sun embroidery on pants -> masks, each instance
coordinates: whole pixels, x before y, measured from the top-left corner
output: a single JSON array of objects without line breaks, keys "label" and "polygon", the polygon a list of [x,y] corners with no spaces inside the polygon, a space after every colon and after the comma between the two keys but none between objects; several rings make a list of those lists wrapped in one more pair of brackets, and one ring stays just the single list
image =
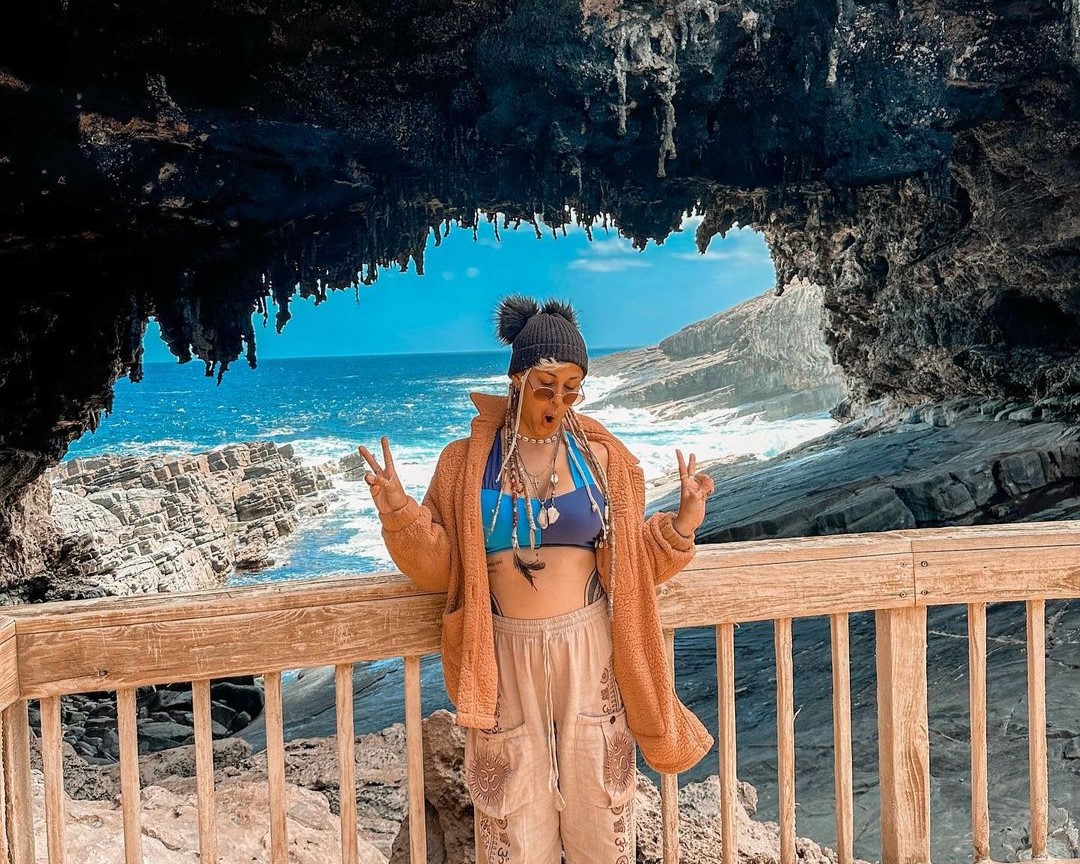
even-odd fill
[{"label": "sun embroidery on pants", "polygon": [[507,831],[508,819],[497,819],[486,814],[481,811],[477,811],[477,820],[479,827],[481,844],[483,848],[485,861],[489,864],[503,864],[510,860],[510,839]]},{"label": "sun embroidery on pants", "polygon": [[634,773],[634,766],[635,744],[634,740],[627,732],[623,731],[615,734],[606,742],[604,756],[604,783],[606,788],[614,794],[619,795],[627,791],[635,780]]},{"label": "sun embroidery on pants", "polygon": [[510,769],[508,761],[500,756],[481,747],[477,749],[473,759],[467,768],[466,777],[467,786],[478,801],[486,806],[495,808],[501,800]]}]

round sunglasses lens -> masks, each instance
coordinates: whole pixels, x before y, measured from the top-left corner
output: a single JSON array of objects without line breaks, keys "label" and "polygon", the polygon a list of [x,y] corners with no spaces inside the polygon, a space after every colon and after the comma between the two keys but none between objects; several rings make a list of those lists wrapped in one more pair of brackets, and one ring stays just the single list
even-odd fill
[{"label": "round sunglasses lens", "polygon": [[533,390],[534,395],[539,399],[544,401],[552,399],[555,394],[553,389],[546,387],[538,387]]}]

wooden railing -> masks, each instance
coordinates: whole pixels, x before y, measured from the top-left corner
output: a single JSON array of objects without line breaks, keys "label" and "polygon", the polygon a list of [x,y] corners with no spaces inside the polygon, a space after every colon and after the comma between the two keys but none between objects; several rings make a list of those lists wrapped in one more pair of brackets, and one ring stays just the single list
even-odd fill
[{"label": "wooden railing", "polygon": [[[990,861],[987,782],[985,650],[987,602],[1018,601],[1027,605],[1031,841],[1034,857],[1046,859],[1048,805],[1045,714],[1044,621],[1046,599],[1080,597],[1080,523],[1059,522],[909,531],[703,546],[688,569],[658,589],[669,662],[674,669],[674,634],[680,627],[716,627],[722,849],[737,849],[734,626],[741,622],[772,620],[775,626],[779,816],[782,864],[795,862],[795,769],[792,642],[793,618],[830,616],[837,849],[840,864],[853,861],[853,814],[848,617],[853,612],[875,611],[882,860],[888,864],[930,862],[930,811],[926,649],[926,607],[937,604],[967,604],[969,621],[973,854],[977,862]],[[352,663],[364,660],[404,657],[409,825],[424,826],[419,657],[438,650],[443,595],[421,592],[398,574],[163,595],[13,607],[0,622],[0,697],[3,755],[0,801],[4,815],[0,841],[11,864],[34,864],[27,700],[40,700],[48,862],[65,864],[60,696],[79,692],[116,690],[126,864],[142,860],[135,694],[138,685],[193,682],[200,861],[217,861],[209,682],[214,678],[244,674],[264,674],[272,863],[286,864],[287,854],[281,670],[317,666],[335,666],[342,862],[357,860],[353,721]],[[678,861],[677,777],[662,777],[664,861]],[[427,861],[425,831],[410,830],[411,862]]]}]

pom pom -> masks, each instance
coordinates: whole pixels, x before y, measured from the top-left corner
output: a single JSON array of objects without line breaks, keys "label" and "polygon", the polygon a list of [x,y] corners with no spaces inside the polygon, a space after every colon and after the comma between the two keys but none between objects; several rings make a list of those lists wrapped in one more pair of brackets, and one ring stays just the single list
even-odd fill
[{"label": "pom pom", "polygon": [[540,311],[539,307],[536,301],[523,295],[509,295],[500,301],[495,311],[496,334],[498,339],[506,345],[510,345],[524,327],[528,320]]},{"label": "pom pom", "polygon": [[575,312],[568,302],[555,299],[550,299],[545,301],[540,311],[544,313],[558,315],[564,318],[576,327],[578,326],[577,318]]}]

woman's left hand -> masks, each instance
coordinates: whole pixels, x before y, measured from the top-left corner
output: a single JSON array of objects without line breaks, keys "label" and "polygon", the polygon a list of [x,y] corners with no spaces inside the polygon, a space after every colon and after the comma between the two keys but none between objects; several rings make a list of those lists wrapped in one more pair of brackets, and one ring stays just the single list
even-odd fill
[{"label": "woman's left hand", "polygon": [[681,450],[676,449],[680,480],[680,500],[679,511],[674,520],[674,527],[681,534],[688,537],[698,528],[704,519],[706,499],[715,489],[715,485],[711,477],[706,472],[696,473],[696,456],[692,452],[689,456],[689,460],[685,461]]}]

